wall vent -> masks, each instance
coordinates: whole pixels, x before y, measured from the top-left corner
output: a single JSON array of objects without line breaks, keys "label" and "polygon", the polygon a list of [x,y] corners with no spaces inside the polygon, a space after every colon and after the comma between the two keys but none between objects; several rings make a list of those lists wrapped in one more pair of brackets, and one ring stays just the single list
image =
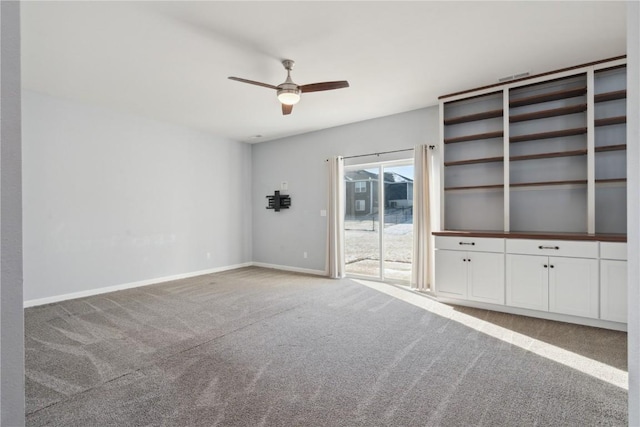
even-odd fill
[{"label": "wall vent", "polygon": [[520,79],[526,77],[527,77],[531,74],[528,72],[523,72],[525,73],[521,73],[503,77],[499,78],[497,82],[502,83],[509,81]]}]

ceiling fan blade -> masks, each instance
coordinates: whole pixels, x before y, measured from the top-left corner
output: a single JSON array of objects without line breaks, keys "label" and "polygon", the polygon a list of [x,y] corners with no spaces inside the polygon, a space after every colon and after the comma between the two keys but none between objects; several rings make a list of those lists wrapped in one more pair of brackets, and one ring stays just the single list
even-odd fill
[{"label": "ceiling fan blade", "polygon": [[304,93],[311,92],[323,91],[336,89],[345,88],[349,87],[349,83],[346,81],[334,81],[332,82],[325,82],[303,85],[300,86],[300,90]]},{"label": "ceiling fan blade", "polygon": [[241,82],[255,85],[273,89],[277,90],[278,89],[276,86],[260,82],[250,80],[236,77],[228,77],[229,79]]},{"label": "ceiling fan blade", "polygon": [[282,104],[282,111],[283,115],[286,115],[291,114],[293,107],[293,105]]}]

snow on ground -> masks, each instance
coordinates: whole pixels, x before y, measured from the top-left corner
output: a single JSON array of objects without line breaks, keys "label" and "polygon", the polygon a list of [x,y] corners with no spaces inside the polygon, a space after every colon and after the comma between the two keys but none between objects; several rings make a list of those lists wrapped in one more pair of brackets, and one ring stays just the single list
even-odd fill
[{"label": "snow on ground", "polygon": [[[363,221],[351,220],[345,220],[345,250],[346,272],[351,274],[379,276],[379,222],[368,219]],[[406,281],[410,281],[412,249],[413,229],[410,215],[407,222],[395,224],[389,220],[391,216],[387,216],[384,230],[385,252],[385,278]]]}]

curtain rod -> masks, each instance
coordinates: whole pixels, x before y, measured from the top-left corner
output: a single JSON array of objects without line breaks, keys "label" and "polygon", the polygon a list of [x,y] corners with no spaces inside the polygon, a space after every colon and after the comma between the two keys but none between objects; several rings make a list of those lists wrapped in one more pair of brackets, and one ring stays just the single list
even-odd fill
[{"label": "curtain rod", "polygon": [[[378,156],[382,154],[387,154],[401,152],[409,151],[413,151],[414,149],[415,148],[411,148],[407,149],[404,149],[396,150],[381,152],[371,153],[358,155],[348,156],[343,157],[343,159],[357,158],[361,157],[374,156]],[[432,150],[435,149],[435,145],[429,145],[428,148]],[[325,159],[326,162],[330,159]]]},{"label": "curtain rod", "polygon": [[382,154],[387,154],[401,152],[409,151],[413,151],[415,149],[412,148],[408,149],[404,149],[389,151],[373,153],[363,154],[359,155],[347,156],[343,157],[343,159],[355,158],[362,157],[371,156],[375,155],[378,156]]}]

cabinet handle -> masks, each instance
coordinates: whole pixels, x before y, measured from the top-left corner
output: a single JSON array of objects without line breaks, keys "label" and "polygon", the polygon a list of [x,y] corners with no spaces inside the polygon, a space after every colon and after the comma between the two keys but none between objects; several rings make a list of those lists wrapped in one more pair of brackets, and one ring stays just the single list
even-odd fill
[{"label": "cabinet handle", "polygon": [[550,268],[554,268],[554,265],[550,265]]},{"label": "cabinet handle", "polygon": [[548,268],[548,265],[546,264],[543,265],[544,268]]},{"label": "cabinet handle", "polygon": [[459,242],[459,245],[473,245],[471,246],[475,245],[475,242],[469,242],[471,243],[463,242]]},{"label": "cabinet handle", "polygon": [[541,246],[543,245],[537,247],[540,249],[546,249],[559,250],[559,246]]}]

